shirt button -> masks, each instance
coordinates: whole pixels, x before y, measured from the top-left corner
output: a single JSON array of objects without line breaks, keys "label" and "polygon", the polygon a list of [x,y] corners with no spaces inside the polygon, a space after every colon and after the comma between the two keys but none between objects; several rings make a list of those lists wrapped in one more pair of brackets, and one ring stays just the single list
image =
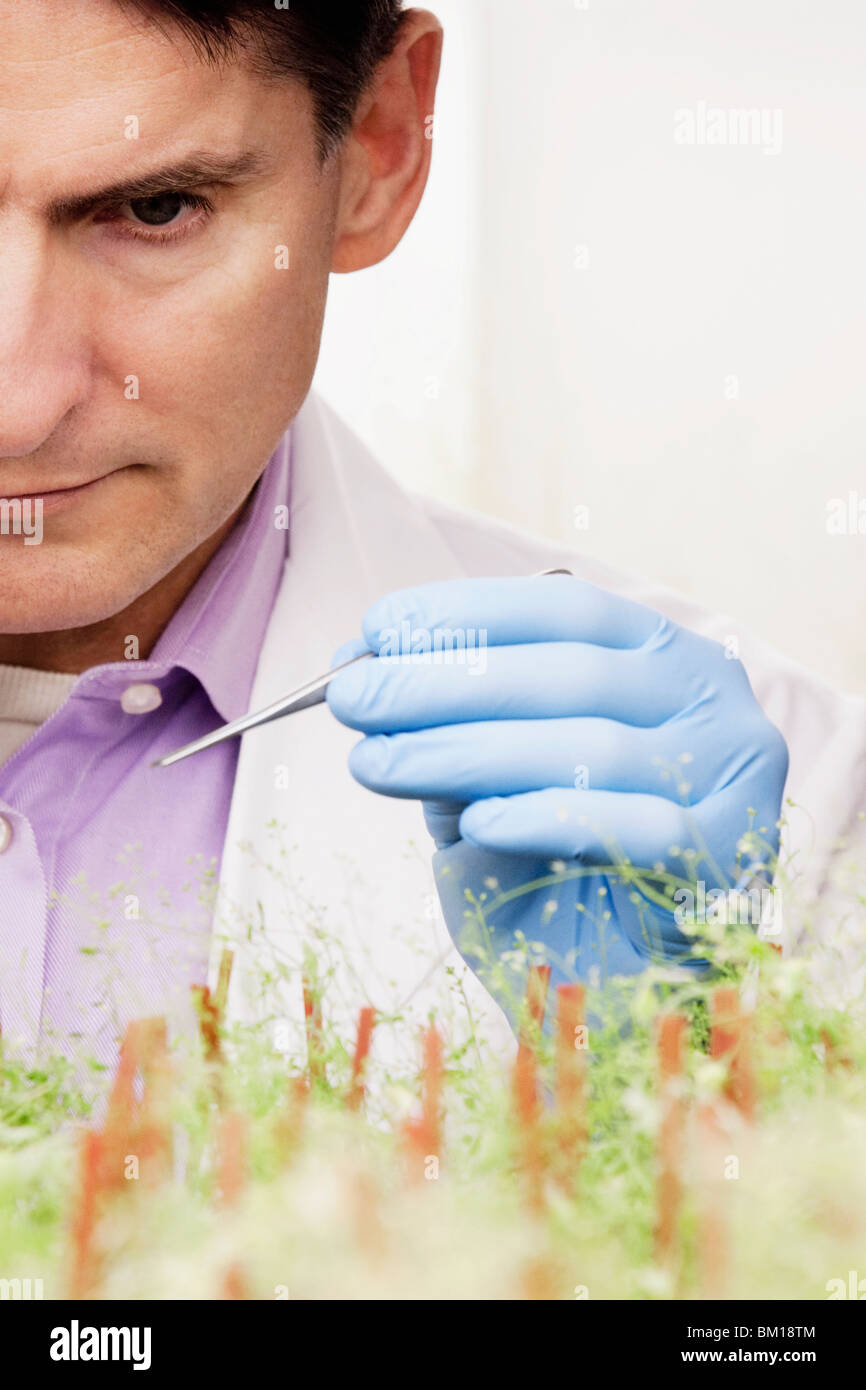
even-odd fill
[{"label": "shirt button", "polygon": [[5,852],[11,843],[13,836],[12,826],[8,819],[4,816],[0,815],[0,853]]},{"label": "shirt button", "polygon": [[122,692],[120,703],[124,712],[139,715],[146,714],[160,707],[162,703],[162,695],[158,687],[149,683],[133,684]]}]

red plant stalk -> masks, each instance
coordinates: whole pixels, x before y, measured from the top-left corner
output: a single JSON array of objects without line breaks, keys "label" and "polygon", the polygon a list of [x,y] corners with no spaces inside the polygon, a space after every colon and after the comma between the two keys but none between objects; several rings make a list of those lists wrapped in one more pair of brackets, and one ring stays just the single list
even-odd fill
[{"label": "red plant stalk", "polygon": [[756,1088],[751,1055],[751,1021],[742,1011],[737,990],[730,987],[721,987],[714,990],[712,998],[710,1052],[713,1059],[726,1061],[728,1068],[725,1095],[748,1122],[754,1119],[756,1103]]},{"label": "red plant stalk", "polygon": [[223,1060],[219,1033],[220,1017],[218,1008],[208,985],[192,985],[191,990],[199,1022],[201,1036],[207,1061],[215,1064]]},{"label": "red plant stalk", "polygon": [[402,1127],[402,1135],[408,1163],[408,1171],[410,1179],[416,1179],[420,1177],[427,1157],[423,1122],[410,1117],[405,1120]]},{"label": "red plant stalk", "polygon": [[142,1172],[150,1183],[165,1181],[171,1175],[173,1149],[169,1114],[171,1073],[165,1017],[140,1020],[138,1026],[139,1048],[139,1062],[144,1082],[143,1097],[139,1112],[138,1151],[140,1155]]},{"label": "red plant stalk", "polygon": [[525,1011],[520,1031],[518,1050],[518,1059],[522,1054],[530,1053],[534,1063],[536,1056],[536,1048],[537,1036],[543,1025],[551,970],[549,966],[532,966],[529,971],[525,1001]]},{"label": "red plant stalk", "polygon": [[325,1078],[321,1000],[315,993],[312,981],[305,975],[303,981],[303,994],[309,1072],[311,1083]]},{"label": "red plant stalk", "polygon": [[417,1177],[430,1160],[436,1160],[438,1169],[442,1148],[442,1104],[443,1058],[442,1040],[436,1028],[431,1026],[423,1034],[422,1093],[422,1112],[419,1120],[408,1119],[404,1124],[403,1133],[410,1160],[410,1175]]},{"label": "red plant stalk", "polygon": [[679,1222],[682,1203],[682,1161],[685,1103],[682,1093],[685,1049],[688,1021],[684,1014],[665,1014],[657,1020],[656,1035],[658,1091],[661,1112],[657,1143],[657,1162],[658,1166],[656,1220],[654,1235],[656,1261],[666,1265],[679,1264]]},{"label": "red plant stalk", "polygon": [[365,1089],[364,1084],[364,1074],[366,1063],[370,1050],[373,1030],[375,1023],[375,1010],[371,1007],[363,1007],[359,1014],[358,1027],[352,1069],[352,1074],[347,1101],[348,1109],[357,1111],[363,1103]]},{"label": "red plant stalk", "polygon": [[442,1040],[436,1028],[432,1026],[425,1031],[424,1040],[423,1096],[422,1121],[427,1148],[430,1154],[440,1156],[442,1147],[442,1098],[443,1076],[443,1049]]},{"label": "red plant stalk", "polygon": [[698,1275],[700,1282],[700,1298],[709,1300],[724,1298],[728,1260],[728,1243],[723,1209],[725,1152],[728,1137],[721,1123],[715,1105],[705,1103],[698,1112],[697,1119],[700,1156],[701,1199],[698,1222]]},{"label": "red plant stalk", "polygon": [[95,1245],[95,1231],[100,1209],[103,1184],[104,1150],[104,1136],[97,1130],[88,1130],[81,1137],[79,1155],[80,1178],[78,1195],[71,1228],[72,1243],[69,1295],[72,1300],[91,1298],[97,1288],[100,1258]]},{"label": "red plant stalk", "polygon": [[134,1025],[137,1033],[139,1062],[145,1082],[152,1082],[156,1073],[162,1064],[167,1054],[167,1026],[165,1016],[141,1019]]},{"label": "red plant stalk", "polygon": [[246,1177],[246,1118],[238,1112],[228,1112],[223,1117],[218,1128],[218,1171],[220,1204],[224,1207],[230,1207],[237,1203],[242,1193]]},{"label": "red plant stalk", "polygon": [[585,1088],[586,1073],[584,1005],[585,991],[579,983],[557,986],[557,1016],[555,1089],[556,1129],[559,1152],[559,1181],[566,1190],[572,1191],[586,1146]]},{"label": "red plant stalk", "polygon": [[529,1301],[557,1301],[561,1294],[556,1268],[550,1256],[539,1256],[529,1261],[524,1267],[520,1281],[520,1298]]},{"label": "red plant stalk", "polygon": [[[80,1186],[72,1230],[72,1298],[87,1297],[97,1278],[98,1256],[94,1249],[94,1234],[99,1212],[107,1197],[125,1187],[127,1158],[136,1158],[148,1176],[163,1175],[170,1165],[170,1141],[160,1108],[165,1102],[167,1075],[167,1044],[165,1019],[131,1021],[122,1041],[103,1131],[89,1130],[82,1136],[80,1156]],[[144,1087],[142,1104],[136,1100],[135,1082],[140,1070]]]},{"label": "red plant stalk", "polygon": [[521,1025],[514,1074],[514,1085],[516,1105],[518,1116],[527,1119],[537,1112],[539,1104],[537,1081],[537,1036],[543,1026],[550,975],[550,966],[531,966],[528,979],[524,1015]]},{"label": "red plant stalk", "polygon": [[107,1189],[120,1189],[124,1182],[124,1158],[131,1150],[137,1153],[138,1137],[138,1104],[135,1094],[135,1081],[140,1065],[140,1033],[137,1023],[133,1021],[127,1026],[121,1045],[118,1063],[108,1105],[101,1148],[102,1182]]},{"label": "red plant stalk", "polygon": [[221,957],[216,988],[213,993],[208,985],[193,985],[191,989],[198,1019],[206,1057],[209,1062],[217,1063],[222,1061],[222,1051],[220,1039],[220,1031],[224,1023],[229,986],[234,960],[233,952],[224,948]]},{"label": "red plant stalk", "polygon": [[538,1210],[542,1203],[544,1152],[540,1120],[540,1104],[536,1042],[538,1033],[543,1025],[550,974],[550,966],[534,966],[530,968],[527,987],[525,1016],[522,1025],[513,1076],[513,1105],[518,1128],[519,1164],[526,1180],[529,1204],[532,1209]]},{"label": "red plant stalk", "polygon": [[[117,1190],[124,1186],[127,1159],[138,1159],[139,1171],[152,1182],[168,1177],[171,1166],[171,1136],[167,1117],[169,1078],[166,1023],[164,1017],[133,1021],[128,1026],[121,1045],[120,1056],[106,1116],[103,1149],[103,1181],[106,1189]],[[140,1072],[143,1084],[142,1101],[136,1100],[135,1079]]]},{"label": "red plant stalk", "polygon": [[221,1299],[231,1301],[246,1300],[250,1298],[247,1281],[243,1268],[239,1262],[232,1262],[225,1271],[222,1282]]}]

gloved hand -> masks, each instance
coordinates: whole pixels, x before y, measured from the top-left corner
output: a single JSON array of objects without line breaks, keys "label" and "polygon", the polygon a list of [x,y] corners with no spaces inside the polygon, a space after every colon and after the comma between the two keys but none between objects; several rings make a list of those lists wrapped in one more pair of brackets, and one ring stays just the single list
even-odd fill
[{"label": "gloved hand", "polygon": [[[496,994],[495,958],[512,953],[516,938],[543,943],[555,977],[602,983],[612,976],[632,975],[658,959],[701,965],[674,914],[669,877],[710,890],[731,887],[758,864],[768,879],[778,844],[778,820],[787,767],[787,745],[758,705],[742,665],[718,645],[635,603],[570,576],[445,581],[391,593],[367,610],[362,641],[341,648],[333,664],[367,648],[379,655],[334,677],[327,700],[336,718],[367,735],[351,752],[350,771],[365,786],[382,794],[420,799],[437,848],[433,863],[446,922],[458,948]],[[482,967],[476,952],[484,939],[493,955]]]}]

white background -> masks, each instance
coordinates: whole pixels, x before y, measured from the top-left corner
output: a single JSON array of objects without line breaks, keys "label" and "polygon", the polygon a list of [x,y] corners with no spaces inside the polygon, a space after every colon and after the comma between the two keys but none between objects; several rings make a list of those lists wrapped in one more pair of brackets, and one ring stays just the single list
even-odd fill
[{"label": "white background", "polygon": [[[866,500],[864,309],[866,305],[866,7],[858,0],[531,0],[430,0],[447,32],[431,182],[423,206],[403,245],[386,263],[360,275],[334,278],[317,386],[405,483],[550,535],[723,610],[839,685],[866,691],[866,535],[828,535],[827,502],[854,490]],[[706,106],[782,111],[782,149],[773,155],[758,145],[683,145],[674,139],[676,111]],[[577,506],[589,508],[589,529],[574,529]]]}]

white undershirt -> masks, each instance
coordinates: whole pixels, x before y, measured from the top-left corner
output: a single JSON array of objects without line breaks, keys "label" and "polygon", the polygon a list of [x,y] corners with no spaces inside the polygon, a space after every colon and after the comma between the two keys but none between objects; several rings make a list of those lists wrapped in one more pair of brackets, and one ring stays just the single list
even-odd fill
[{"label": "white undershirt", "polygon": [[74,674],[47,672],[0,664],[0,765],[6,762],[12,755],[64,702],[77,678]]}]

